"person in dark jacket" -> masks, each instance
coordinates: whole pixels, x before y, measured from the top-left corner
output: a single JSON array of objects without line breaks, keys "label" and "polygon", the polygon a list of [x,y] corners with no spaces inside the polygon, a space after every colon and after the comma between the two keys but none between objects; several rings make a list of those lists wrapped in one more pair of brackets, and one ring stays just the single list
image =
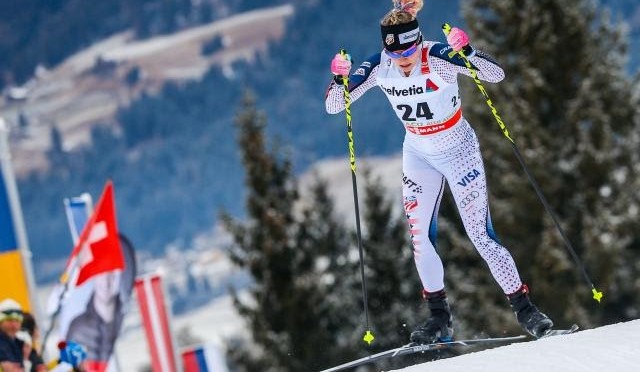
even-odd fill
[{"label": "person in dark jacket", "polygon": [[24,372],[23,357],[23,342],[16,337],[17,333],[20,331],[23,319],[23,314],[21,305],[13,299],[7,298],[0,302],[0,370],[4,372]]}]

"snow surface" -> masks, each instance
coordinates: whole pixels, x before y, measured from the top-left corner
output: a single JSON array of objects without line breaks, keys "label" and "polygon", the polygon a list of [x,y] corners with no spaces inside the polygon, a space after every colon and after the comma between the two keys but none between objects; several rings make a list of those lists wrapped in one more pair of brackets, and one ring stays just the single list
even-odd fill
[{"label": "snow surface", "polygon": [[570,372],[607,372],[611,371],[620,372],[631,372],[640,371],[640,319],[628,322],[616,324],[582,331],[569,335],[558,336],[541,340],[518,343],[479,352],[467,354],[457,357],[430,362],[396,371],[412,372],[433,371],[460,372],[480,371],[503,372],[553,372],[557,371]]}]

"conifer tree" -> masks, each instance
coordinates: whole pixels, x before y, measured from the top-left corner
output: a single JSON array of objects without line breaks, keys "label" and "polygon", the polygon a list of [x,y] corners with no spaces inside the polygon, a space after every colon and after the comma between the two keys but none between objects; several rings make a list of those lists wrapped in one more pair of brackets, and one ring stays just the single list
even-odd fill
[{"label": "conifer tree", "polygon": [[601,306],[594,301],[580,271],[563,246],[563,242],[516,161],[509,143],[503,136],[482,97],[472,82],[464,84],[465,115],[471,119],[481,140],[492,197],[492,217],[503,241],[516,258],[523,280],[530,283],[534,300],[560,325],[578,321],[584,327],[628,318],[639,303],[628,295],[639,289],[632,279],[638,270],[633,265],[638,256],[638,233],[636,228],[639,202],[637,193],[630,185],[637,182],[638,173],[632,158],[637,151],[637,105],[632,100],[632,84],[624,69],[626,44],[620,26],[611,23],[608,17],[590,1],[574,0],[528,0],[517,2],[505,0],[473,0],[465,4],[464,12],[474,46],[493,54],[505,70],[507,78],[496,87],[485,85],[531,170],[595,283],[606,295]]},{"label": "conifer tree", "polygon": [[326,186],[320,183],[314,187],[312,199],[298,215],[295,204],[300,202],[298,188],[292,175],[291,162],[276,149],[268,152],[264,137],[265,117],[257,111],[251,96],[246,95],[236,121],[239,133],[238,139],[246,172],[247,198],[247,222],[236,221],[228,215],[221,216],[226,227],[235,238],[229,254],[234,263],[248,270],[253,280],[247,299],[234,293],[234,304],[249,326],[253,344],[233,347],[230,355],[237,365],[235,370],[288,371],[313,370],[354,357],[352,350],[343,346],[348,339],[343,331],[355,328],[350,322],[358,304],[349,304],[349,298],[341,293],[344,283],[340,268],[348,266],[348,260],[341,258],[339,251],[348,252],[347,233],[334,219],[332,204],[326,194]]}]

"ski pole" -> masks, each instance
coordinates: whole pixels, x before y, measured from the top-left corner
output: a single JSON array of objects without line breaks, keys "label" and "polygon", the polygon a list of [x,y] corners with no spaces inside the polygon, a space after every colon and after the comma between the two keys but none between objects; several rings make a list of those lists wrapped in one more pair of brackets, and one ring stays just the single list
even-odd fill
[{"label": "ski pole", "polygon": [[[542,204],[554,223],[564,242],[565,246],[571,255],[574,261],[581,271],[584,278],[587,283],[591,288],[594,300],[600,302],[604,294],[596,289],[585,268],[561,226],[555,214],[543,194],[541,189],[526,165],[522,156],[515,142],[510,135],[508,129],[496,109],[481,81],[478,77],[477,73],[461,49],[459,52],[453,51],[449,53],[449,57],[453,57],[456,53],[462,58],[467,68],[477,87],[486,99],[486,103],[489,107],[504,136],[508,139],[511,144],[515,154],[529,181],[533,187]],[[442,27],[444,34],[447,35],[451,32],[451,26],[446,22]]]},{"label": "ski pole", "polygon": [[[366,326],[366,331],[363,340],[370,345],[375,338],[370,329],[369,322],[367,290],[364,263],[364,254],[362,244],[360,220],[357,186],[356,173],[355,147],[352,128],[350,107],[351,103],[350,93],[348,89],[349,81],[348,73],[342,77],[345,107],[349,154],[349,160],[351,172],[355,211],[357,242],[359,253],[360,266],[362,286],[362,294],[365,314]],[[350,55],[342,48],[339,53],[346,59],[350,59]]]}]

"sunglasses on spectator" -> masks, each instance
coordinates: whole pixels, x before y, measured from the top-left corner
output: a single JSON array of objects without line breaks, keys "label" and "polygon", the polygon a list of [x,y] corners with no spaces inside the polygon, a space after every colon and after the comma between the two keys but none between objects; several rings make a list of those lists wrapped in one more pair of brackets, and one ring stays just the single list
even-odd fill
[{"label": "sunglasses on spectator", "polygon": [[405,58],[410,56],[414,54],[418,48],[418,44],[414,43],[411,47],[408,48],[403,51],[390,51],[385,48],[384,51],[386,55],[393,59]]},{"label": "sunglasses on spectator", "polygon": [[24,317],[22,311],[10,310],[8,311],[4,311],[1,313],[5,316],[1,317],[6,320],[14,320],[23,321]]}]

